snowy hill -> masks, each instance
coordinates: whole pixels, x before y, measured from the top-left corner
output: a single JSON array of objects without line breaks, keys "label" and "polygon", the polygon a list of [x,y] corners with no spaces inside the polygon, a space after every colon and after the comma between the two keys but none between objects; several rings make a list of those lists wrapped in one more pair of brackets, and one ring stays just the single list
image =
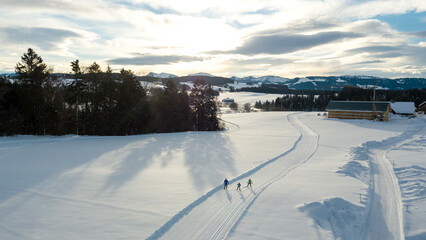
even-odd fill
[{"label": "snowy hill", "polygon": [[[388,122],[375,122],[363,120],[339,120],[327,119],[314,113],[262,112],[262,113],[223,114],[228,130],[220,132],[191,132],[114,137],[62,136],[24,136],[0,138],[0,239],[244,239],[404,239],[421,239],[426,233],[425,221],[426,195],[424,188],[426,165],[423,159],[426,151],[425,118],[412,119],[395,117]],[[221,189],[225,176],[231,183],[228,190]],[[253,188],[246,188],[248,178],[253,180]],[[242,191],[235,190],[237,181],[242,183]]]},{"label": "snowy hill", "polygon": [[288,82],[290,79],[277,76],[271,76],[271,75],[269,76],[253,77],[251,76],[240,78],[234,76],[230,78],[234,80],[234,81],[243,82],[253,82],[272,83],[280,83],[282,84]]},{"label": "snowy hill", "polygon": [[149,73],[145,76],[149,77],[162,78],[174,78],[179,76],[176,75],[162,72],[160,73],[149,72],[151,73]]},{"label": "snowy hill", "polygon": [[207,73],[200,72],[198,73],[189,74],[186,76],[204,76],[211,77],[215,77],[217,76]]},{"label": "snowy hill", "polygon": [[426,79],[422,78],[404,78],[396,79],[380,78],[372,76],[320,76],[310,76],[302,78],[297,78],[291,79],[272,76],[252,77],[250,76],[241,78],[235,77],[230,78],[237,82],[260,84],[264,83],[271,84],[286,84],[290,89],[307,90],[340,90],[345,86],[355,86],[363,88],[372,88],[377,84],[377,89],[400,90],[419,88],[426,88]]}]

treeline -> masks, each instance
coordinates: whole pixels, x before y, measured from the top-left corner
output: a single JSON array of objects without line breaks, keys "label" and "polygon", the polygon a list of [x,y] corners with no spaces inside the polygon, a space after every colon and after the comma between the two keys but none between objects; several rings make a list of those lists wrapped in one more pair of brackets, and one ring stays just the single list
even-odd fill
[{"label": "treeline", "polygon": [[262,102],[260,101],[256,102],[254,107],[260,109],[267,111],[323,111],[328,104],[331,99],[333,99],[334,93],[327,93],[329,92],[323,94],[316,98],[315,95],[309,94],[311,95],[297,95],[299,94],[291,95],[284,95],[283,97],[279,97],[274,100],[270,101]]},{"label": "treeline", "polygon": [[[264,84],[264,83],[260,85],[262,86],[256,87],[246,87],[238,89],[235,91],[243,92],[247,92],[266,93],[277,94],[290,93],[289,89],[287,85],[269,84]],[[231,91],[234,91],[234,89],[231,89]]]},{"label": "treeline", "polygon": [[67,82],[60,81],[52,76],[47,66],[43,61],[32,49],[28,49],[14,69],[18,78],[12,82],[6,79],[0,79],[0,135],[30,134],[35,135],[61,135],[68,134],[91,135],[127,135],[160,132],[199,131],[215,131],[221,128],[217,115],[217,108],[214,96],[215,92],[201,81],[196,81],[190,92],[185,88],[179,88],[171,81],[163,88],[158,88],[148,91],[143,88],[130,70],[121,69],[119,74],[113,73],[109,65],[104,72],[96,62],[85,68],[79,65],[79,60],[71,61],[72,79]]},{"label": "treeline", "polygon": [[[288,94],[271,101],[263,102],[259,101],[255,103],[255,107],[267,111],[324,111],[330,100],[351,101],[372,101],[373,99],[374,93],[372,89],[364,89],[356,87],[348,87],[343,88],[340,92],[320,91],[320,94]],[[411,89],[409,90],[376,90],[375,97],[375,101],[391,101],[414,102],[416,107],[426,99],[426,89]]]}]

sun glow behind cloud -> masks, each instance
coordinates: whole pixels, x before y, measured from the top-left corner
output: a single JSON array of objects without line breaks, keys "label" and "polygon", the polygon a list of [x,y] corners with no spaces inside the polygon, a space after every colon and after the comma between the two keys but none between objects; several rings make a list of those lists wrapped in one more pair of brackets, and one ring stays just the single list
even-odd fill
[{"label": "sun glow behind cloud", "polygon": [[[77,58],[86,66],[95,61],[105,67],[108,63],[115,69],[126,68],[143,75],[151,71],[166,72],[183,75],[195,72],[206,72],[223,76],[239,76],[272,74],[287,77],[314,75],[366,74],[389,77],[411,76],[426,77],[426,28],[423,23],[426,9],[426,1],[375,1],[335,0],[315,1],[311,0],[269,1],[247,0],[209,1],[187,0],[180,1],[164,0],[128,0],[116,1],[106,0],[84,1],[80,0],[24,1],[0,0],[1,7],[0,12],[0,72],[12,71],[21,54],[29,47],[34,48],[43,58],[48,65],[52,65],[58,72],[70,72],[69,63]],[[415,19],[416,28],[409,28],[411,19]],[[403,18],[407,26],[402,25],[396,18]]]}]

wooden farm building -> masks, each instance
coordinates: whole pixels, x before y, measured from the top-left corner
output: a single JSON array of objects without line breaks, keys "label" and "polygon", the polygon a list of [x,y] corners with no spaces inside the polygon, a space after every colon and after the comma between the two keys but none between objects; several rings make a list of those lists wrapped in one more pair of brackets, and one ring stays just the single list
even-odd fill
[{"label": "wooden farm building", "polygon": [[420,113],[421,112],[426,113],[426,101],[425,101],[419,105],[417,109]]},{"label": "wooden farm building", "polygon": [[226,99],[222,99],[222,102],[225,104],[230,104],[234,103],[234,99],[230,98],[224,98]]},{"label": "wooden farm building", "polygon": [[328,112],[328,118],[351,119],[365,119],[370,120],[379,119],[385,121],[389,121],[390,104],[389,102],[357,101],[330,101],[326,108]]}]

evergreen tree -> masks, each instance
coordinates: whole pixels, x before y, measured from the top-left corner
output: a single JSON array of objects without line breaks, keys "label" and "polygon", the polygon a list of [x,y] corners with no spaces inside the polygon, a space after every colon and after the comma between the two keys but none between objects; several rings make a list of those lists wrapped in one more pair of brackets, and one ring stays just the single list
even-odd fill
[{"label": "evergreen tree", "polygon": [[118,119],[118,134],[122,135],[131,134],[138,134],[143,133],[150,132],[151,113],[149,103],[148,105],[147,99],[146,92],[140,84],[136,79],[132,71],[128,70],[121,69],[120,74],[117,109]]},{"label": "evergreen tree", "polygon": [[31,134],[46,134],[46,105],[43,91],[46,86],[50,85],[49,78],[49,72],[46,64],[44,63],[42,58],[35,53],[33,49],[29,48],[25,54],[21,58],[21,62],[17,63],[15,69],[21,88],[19,92],[20,106],[23,110],[24,116],[24,124],[25,132]]},{"label": "evergreen tree", "polygon": [[83,75],[88,85],[88,104],[85,109],[87,115],[86,124],[86,130],[88,134],[93,135],[98,135],[102,132],[101,119],[101,113],[102,97],[103,99],[101,88],[101,83],[103,75],[103,72],[99,64],[95,62],[87,68],[87,74]]},{"label": "evergreen tree", "polygon": [[214,91],[210,86],[206,86],[203,81],[195,80],[193,88],[190,95],[190,103],[192,107],[193,115],[193,122],[195,131],[214,131],[220,129],[219,121],[217,117],[217,108],[215,100],[215,95]]},{"label": "evergreen tree", "polygon": [[157,132],[170,132],[185,131],[190,130],[190,110],[189,106],[188,93],[184,87],[180,92],[173,81],[168,81],[164,90],[155,91],[154,96],[152,97],[153,107],[155,105],[154,112],[156,127]]},{"label": "evergreen tree", "polygon": [[16,83],[13,84],[4,78],[0,78],[0,136],[5,135],[10,135],[26,133],[22,131],[23,116],[18,105],[18,98],[19,100],[18,91],[18,84]]},{"label": "evergreen tree", "polygon": [[79,63],[78,59],[71,62],[71,66],[72,70],[71,74],[73,75],[74,81],[67,87],[66,94],[66,100],[70,106],[70,108],[67,113],[67,118],[71,126],[69,132],[77,134],[85,134],[86,126],[82,126],[81,119],[86,119],[87,115],[87,111],[84,111],[85,115],[81,117],[81,110],[83,106],[85,110],[88,106],[88,90],[87,88],[88,84],[84,81],[83,77],[83,73]]},{"label": "evergreen tree", "polygon": [[115,112],[118,100],[118,86],[112,75],[112,70],[108,64],[107,71],[103,74],[103,78],[101,82],[101,90],[103,98],[102,97],[101,103],[102,115],[103,117],[101,126],[102,132],[99,134],[106,135],[113,135],[117,131],[114,126],[117,119],[114,118],[118,115]]}]

